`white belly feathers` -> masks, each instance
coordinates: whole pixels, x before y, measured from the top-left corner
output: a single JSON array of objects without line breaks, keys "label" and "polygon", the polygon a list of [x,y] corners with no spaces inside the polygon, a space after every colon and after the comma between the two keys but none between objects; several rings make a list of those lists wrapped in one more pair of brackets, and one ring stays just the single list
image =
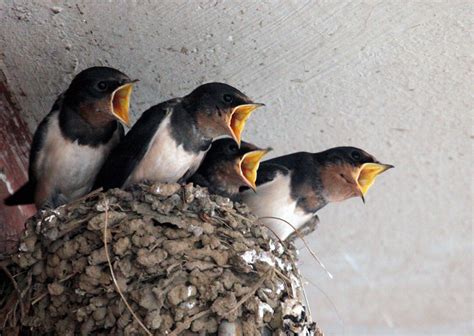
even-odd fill
[{"label": "white belly feathers", "polygon": [[[312,218],[313,214],[307,214],[296,207],[296,201],[291,199],[290,184],[291,179],[290,175],[278,174],[273,181],[264,184],[257,187],[257,191],[247,190],[242,195],[243,200],[250,208],[254,214],[261,218],[267,216],[280,218],[292,224],[295,228],[299,228],[305,223]],[[292,227],[283,221],[275,219],[262,219],[261,222],[270,228],[282,240],[286,239],[294,230]]]},{"label": "white belly feathers", "polygon": [[170,122],[171,112],[163,120],[150,143],[148,150],[144,157],[127,180],[125,186],[145,180],[165,182],[176,182],[187,173],[188,169],[197,169],[206,152],[200,152],[196,154],[185,151],[182,145],[178,145],[175,139],[172,138],[170,131]]},{"label": "white belly feathers", "polygon": [[46,132],[42,148],[38,154],[35,164],[36,177],[38,182],[36,190],[35,200],[37,204],[41,204],[51,199],[54,194],[60,194],[69,201],[82,196],[89,192],[94,182],[95,177],[112,148],[118,143],[118,132],[114,133],[114,138],[106,144],[95,147],[84,145],[80,145],[67,139],[63,136],[59,127],[58,113],[54,113],[49,119],[48,131]]}]

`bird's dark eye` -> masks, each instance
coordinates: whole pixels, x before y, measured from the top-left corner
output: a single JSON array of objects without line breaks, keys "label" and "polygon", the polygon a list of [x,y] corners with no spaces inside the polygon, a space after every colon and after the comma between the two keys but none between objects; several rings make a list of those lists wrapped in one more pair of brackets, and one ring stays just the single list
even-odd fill
[{"label": "bird's dark eye", "polygon": [[97,83],[97,89],[100,91],[104,91],[106,90],[108,86],[106,82],[102,81],[101,81]]},{"label": "bird's dark eye", "polygon": [[355,160],[360,160],[361,158],[361,154],[359,152],[355,151],[354,151],[351,153],[351,157]]},{"label": "bird's dark eye", "polygon": [[229,147],[229,151],[232,153],[236,153],[238,150],[238,146],[235,144],[231,144]]},{"label": "bird's dark eye", "polygon": [[232,103],[233,99],[233,96],[229,94],[224,94],[223,96],[223,100],[224,102],[229,104]]}]

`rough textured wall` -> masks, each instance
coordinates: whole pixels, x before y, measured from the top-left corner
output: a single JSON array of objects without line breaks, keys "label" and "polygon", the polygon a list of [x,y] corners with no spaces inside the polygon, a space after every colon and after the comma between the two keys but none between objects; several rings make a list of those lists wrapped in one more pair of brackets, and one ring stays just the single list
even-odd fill
[{"label": "rough textured wall", "polygon": [[331,281],[302,248],[303,274],[313,285],[308,285],[314,315],[329,334],[368,335],[472,334],[472,261],[473,247],[472,224],[472,57],[472,1],[425,2],[273,1],[78,1],[4,1],[0,5],[0,50],[13,88],[32,130],[48,111],[56,97],[78,71],[93,65],[111,65],[140,80],[133,97],[134,117],[151,105],[173,96],[185,94],[204,81],[226,81],[268,105],[254,114],[245,132],[246,138],[260,145],[273,145],[276,155],[298,150],[318,151],[332,146],[348,144],[364,148],[382,161],[394,164],[397,168],[380,177],[368,195],[366,206],[357,200],[329,206],[320,212],[321,226],[309,241],[334,275]]}]

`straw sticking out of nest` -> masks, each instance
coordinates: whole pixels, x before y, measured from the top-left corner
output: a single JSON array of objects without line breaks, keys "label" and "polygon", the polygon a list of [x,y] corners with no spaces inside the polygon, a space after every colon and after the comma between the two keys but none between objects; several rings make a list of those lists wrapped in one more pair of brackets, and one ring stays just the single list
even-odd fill
[{"label": "straw sticking out of nest", "polygon": [[140,186],[130,191],[112,190],[54,210],[42,212],[28,222],[18,250],[2,273],[9,274],[0,290],[6,294],[0,304],[0,329],[9,330],[30,329],[37,333],[54,332],[64,335],[83,334],[114,334],[199,335],[216,333],[220,326],[234,322],[241,326],[244,335],[260,335],[264,332],[272,332],[276,335],[316,335],[319,331],[302,302],[302,289],[295,263],[294,246],[273,240],[246,207],[218,196],[208,194],[206,189],[191,185],[158,184],[151,186]]}]

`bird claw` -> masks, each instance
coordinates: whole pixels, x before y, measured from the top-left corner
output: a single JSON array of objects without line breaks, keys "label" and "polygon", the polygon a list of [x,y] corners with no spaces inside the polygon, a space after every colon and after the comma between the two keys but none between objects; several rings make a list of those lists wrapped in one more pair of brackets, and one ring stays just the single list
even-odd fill
[{"label": "bird claw", "polygon": [[68,198],[63,194],[59,193],[55,193],[57,194],[52,195],[52,197],[45,201],[41,207],[41,209],[54,209],[69,202]]},{"label": "bird claw", "polygon": [[294,232],[285,240],[287,241],[291,241],[303,236],[307,236],[308,235],[316,230],[320,222],[318,215],[314,215],[313,217],[306,222],[303,226],[299,228],[298,233],[300,234],[298,234]]}]

